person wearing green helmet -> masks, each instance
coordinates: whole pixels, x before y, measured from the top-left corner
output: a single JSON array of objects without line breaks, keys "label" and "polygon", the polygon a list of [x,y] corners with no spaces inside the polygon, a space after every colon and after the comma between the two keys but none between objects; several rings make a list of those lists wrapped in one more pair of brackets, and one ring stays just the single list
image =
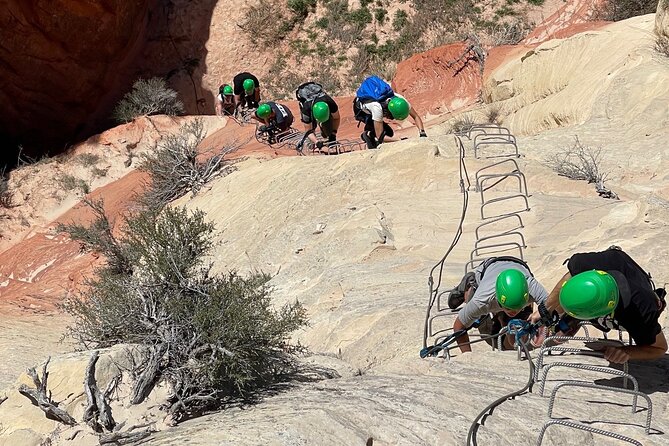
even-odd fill
[{"label": "person wearing green helmet", "polygon": [[219,92],[216,97],[215,106],[217,116],[232,116],[235,110],[235,105],[233,88],[229,84],[224,84],[219,87]]},{"label": "person wearing green helmet", "polygon": [[324,145],[323,141],[320,141],[315,133],[316,128],[319,127],[323,138],[328,140],[326,144],[331,144],[336,142],[340,121],[339,107],[333,98],[326,93],[321,85],[315,82],[307,82],[300,85],[296,90],[296,97],[299,103],[301,120],[304,125],[305,134],[313,146],[320,148]]},{"label": "person wearing green helmet", "polygon": [[259,105],[253,116],[254,119],[263,124],[258,127],[259,133],[268,133],[270,145],[274,142],[276,136],[289,130],[293,122],[293,115],[289,108],[285,105],[270,101]]},{"label": "person wearing green helmet", "polygon": [[[525,319],[532,313],[531,302],[544,302],[548,296],[546,289],[535,279],[526,263],[520,259],[509,256],[487,258],[472,272],[466,274],[454,291],[459,291],[455,300],[449,296],[448,304],[452,309],[456,309],[464,302],[465,304],[459,311],[453,326],[453,332],[466,329],[473,325],[481,317],[492,314],[492,318],[479,328],[483,335],[497,334],[513,318]],[[468,335],[466,333],[456,339],[462,353],[471,351]],[[514,338],[510,335],[504,339],[504,348],[513,348]]]},{"label": "person wearing green helmet", "polygon": [[257,77],[250,73],[246,72],[243,72],[236,75],[233,79],[233,86],[235,102],[235,109],[237,110],[244,107],[256,109],[258,107],[260,100],[260,85]]},{"label": "person wearing green helmet", "polygon": [[608,346],[603,349],[604,357],[612,363],[623,363],[629,360],[650,360],[662,357],[667,350],[667,342],[658,319],[666,305],[665,301],[666,291],[662,288],[656,288],[649,275],[626,253],[615,245],[604,251],[573,254],[566,262],[568,271],[558,282],[550,294],[545,304],[540,306],[531,316],[529,320],[533,322],[550,319],[550,314],[554,311],[563,316],[562,321],[572,319],[575,323],[570,325],[577,330],[579,320],[589,320],[597,327],[605,331],[612,329],[625,329],[636,345],[628,346]]},{"label": "person wearing green helmet", "polygon": [[[419,130],[419,137],[427,137],[422,120],[416,111],[411,105],[406,98],[392,90],[386,82],[375,76],[370,76],[364,80],[357,92],[353,107],[355,118],[359,121],[366,123],[361,137],[370,149],[377,148],[380,143],[398,141],[402,138],[395,137],[393,128],[383,119],[402,121],[410,116]],[[382,95],[376,97],[366,96],[373,92]]]}]

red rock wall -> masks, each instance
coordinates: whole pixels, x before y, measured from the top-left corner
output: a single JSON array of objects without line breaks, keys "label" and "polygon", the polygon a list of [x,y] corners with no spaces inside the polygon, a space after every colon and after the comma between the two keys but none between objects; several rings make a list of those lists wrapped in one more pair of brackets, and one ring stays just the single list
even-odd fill
[{"label": "red rock wall", "polygon": [[[43,0],[0,0],[0,77],[2,81],[0,89],[0,133],[5,144],[12,141],[30,147],[58,148],[89,130],[100,112],[100,104],[105,102],[105,98],[116,93],[120,84],[128,80],[119,78],[119,74],[132,62],[143,40],[150,11],[156,0],[103,0],[91,1]],[[10,157],[10,149],[3,149],[4,158]],[[39,154],[42,149],[33,150],[33,155]]]}]

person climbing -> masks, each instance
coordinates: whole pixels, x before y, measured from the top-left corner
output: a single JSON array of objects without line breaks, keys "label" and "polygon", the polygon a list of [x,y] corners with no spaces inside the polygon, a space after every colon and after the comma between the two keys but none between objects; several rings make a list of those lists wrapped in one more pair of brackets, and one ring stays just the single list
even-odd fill
[{"label": "person climbing", "polygon": [[235,103],[233,89],[230,85],[224,84],[219,87],[219,93],[216,98],[215,104],[216,116],[230,116],[234,114],[235,108]]},{"label": "person climbing", "polygon": [[668,348],[666,339],[658,322],[660,315],[666,306],[666,292],[664,288],[656,288],[649,275],[626,253],[615,245],[604,251],[579,253],[572,255],[566,262],[568,271],[556,284],[545,303],[540,305],[528,320],[532,322],[552,319],[552,312],[556,311],[560,315],[566,314],[577,320],[589,320],[597,327],[605,331],[612,329],[625,329],[636,345],[615,347],[611,346],[603,348],[604,358],[613,363],[623,363],[629,360],[650,360],[662,357]]},{"label": "person climbing", "polygon": [[366,142],[369,149],[377,148],[380,143],[398,141],[399,139],[394,137],[394,130],[385,122],[384,118],[401,121],[410,116],[419,130],[419,137],[427,137],[422,120],[410,103],[402,96],[394,91],[388,83],[376,76],[370,76],[363,81],[356,93],[356,97],[353,103],[353,110],[355,119],[365,124],[364,130],[360,137]]},{"label": "person climbing", "polygon": [[298,101],[300,109],[300,116],[306,133],[306,137],[310,140],[312,145],[319,148],[323,148],[323,142],[319,140],[315,133],[316,128],[320,127],[321,135],[330,144],[336,142],[340,121],[339,107],[333,98],[326,93],[321,85],[315,82],[307,82],[300,85],[296,90],[296,97]]},{"label": "person climbing", "polygon": [[257,77],[250,73],[246,72],[243,72],[236,75],[233,79],[235,106],[236,111],[242,108],[257,108],[260,101],[260,85]]},{"label": "person climbing", "polygon": [[290,110],[287,106],[270,101],[259,105],[253,117],[258,121],[264,123],[257,128],[260,133],[266,133],[270,144],[274,143],[276,136],[289,130],[293,122],[293,116]]},{"label": "person climbing", "polygon": [[[473,325],[478,319],[491,313],[494,315],[487,325],[479,327],[482,333],[489,334],[497,334],[513,318],[526,319],[532,312],[531,302],[545,302],[548,296],[546,289],[534,278],[527,264],[522,260],[509,256],[487,258],[472,272],[467,273],[462,279],[455,291],[461,290],[460,293],[450,293],[454,296],[449,298],[448,306],[455,309],[465,302],[465,306],[460,309],[453,325],[453,332],[467,329]],[[456,339],[461,352],[470,352],[469,338],[466,332]],[[511,334],[504,338],[504,348],[512,348],[515,340]]]}]

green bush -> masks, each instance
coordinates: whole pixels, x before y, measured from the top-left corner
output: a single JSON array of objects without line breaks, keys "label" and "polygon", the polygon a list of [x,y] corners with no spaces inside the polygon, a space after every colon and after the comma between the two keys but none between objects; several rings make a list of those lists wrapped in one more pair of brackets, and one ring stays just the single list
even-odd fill
[{"label": "green bush", "polygon": [[379,24],[381,24],[385,23],[387,12],[385,9],[381,8],[376,8],[375,11],[374,15],[376,20]]},{"label": "green bush", "polygon": [[368,24],[372,22],[372,15],[370,11],[365,7],[361,7],[361,8],[348,12],[348,21],[357,26],[363,28]]},{"label": "green bush", "polygon": [[315,26],[320,29],[327,29],[329,24],[329,19],[326,17],[322,17],[315,22]]},{"label": "green bush", "polygon": [[178,98],[177,92],[168,87],[164,79],[160,78],[153,78],[149,79],[139,79],[133,85],[132,90],[123,97],[114,110],[113,116],[118,123],[126,123],[131,121],[138,117],[158,114],[175,115],[183,113],[184,109],[183,104]]},{"label": "green bush", "polygon": [[392,25],[395,31],[401,31],[409,22],[407,13],[403,10],[400,9],[395,12]]},{"label": "green bush", "polygon": [[287,4],[289,9],[298,16],[303,17],[307,17],[309,11],[316,7],[317,0],[288,0]]},{"label": "green bush", "polygon": [[[150,386],[161,378],[173,391],[166,407],[176,421],[197,414],[206,409],[219,407],[231,398],[246,398],[269,385],[285,379],[295,366],[295,354],[301,349],[289,342],[290,333],[306,325],[305,310],[299,302],[273,309],[268,275],[256,272],[245,278],[234,272],[214,276],[207,260],[213,246],[214,227],[200,210],[192,213],[184,209],[167,207],[160,211],[146,210],[128,216],[118,236],[113,233],[102,202],[88,202],[97,217],[91,226],[61,225],[58,230],[67,232],[85,248],[99,250],[108,260],[81,293],[66,300],[62,307],[75,319],[68,332],[86,348],[102,348],[122,343],[139,345],[152,353],[132,371],[147,379],[138,379],[133,394],[143,395],[134,402],[140,402],[150,392]],[[149,392],[139,391],[147,382]]]}]

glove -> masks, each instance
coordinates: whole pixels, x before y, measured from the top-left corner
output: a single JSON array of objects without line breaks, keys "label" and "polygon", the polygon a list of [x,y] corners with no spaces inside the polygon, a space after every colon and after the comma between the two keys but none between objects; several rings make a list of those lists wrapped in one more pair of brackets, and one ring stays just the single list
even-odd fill
[{"label": "glove", "polygon": [[427,135],[425,131],[426,130],[420,130],[419,136],[422,137],[427,137]]},{"label": "glove", "polygon": [[322,141],[318,141],[316,144],[316,147],[319,149],[321,149],[323,146],[324,145]]},{"label": "glove", "polygon": [[266,132],[268,131],[268,127],[265,125],[261,125],[263,126],[260,126],[258,130],[262,133]]}]

